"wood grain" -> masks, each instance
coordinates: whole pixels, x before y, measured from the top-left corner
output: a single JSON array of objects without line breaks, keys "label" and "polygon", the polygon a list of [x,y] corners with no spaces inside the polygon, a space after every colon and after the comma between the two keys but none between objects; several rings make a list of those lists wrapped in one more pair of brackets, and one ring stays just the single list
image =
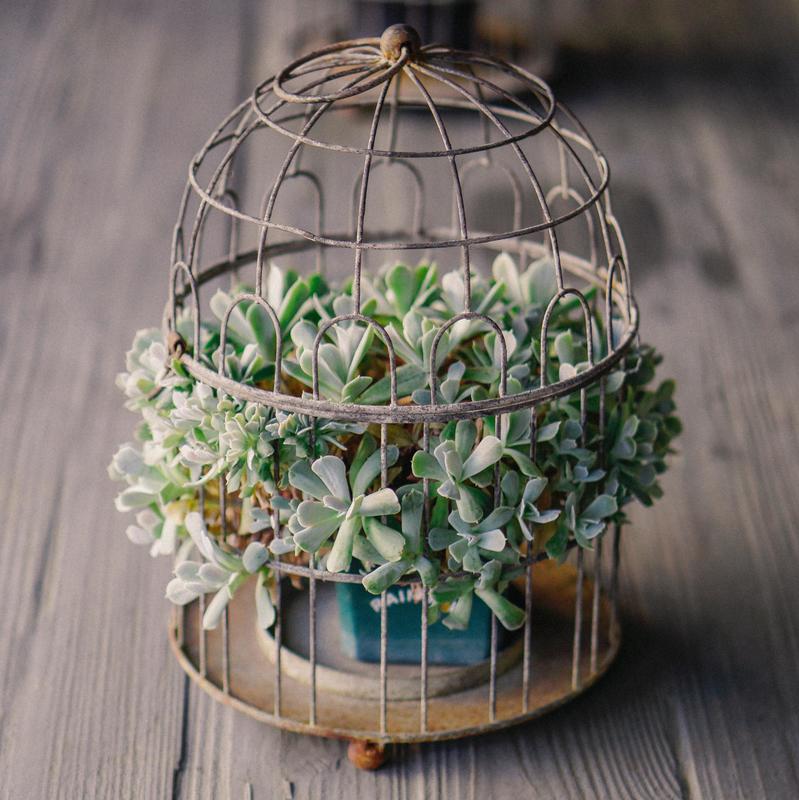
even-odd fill
[{"label": "wood grain", "polygon": [[560,93],[581,115],[613,165],[614,207],[628,235],[645,336],[666,353],[665,372],[675,374],[686,428],[663,501],[651,512],[639,512],[625,542],[623,598],[627,625],[620,660],[597,689],[544,719],[481,739],[402,748],[380,773],[354,772],[341,744],[272,730],[213,702],[192,687],[172,659],[164,633],[166,568],[129,546],[104,468],[117,443],[130,435],[131,420],[112,384],[134,329],[158,321],[164,296],[170,232],[188,159],[225,111],[288,55],[313,14],[332,20],[338,7],[314,3],[72,2],[7,4],[0,11],[0,240],[5,245],[0,280],[0,500],[4,522],[0,545],[0,798],[241,798],[293,798],[791,798],[799,796],[799,602],[799,506],[797,500],[799,294],[795,285],[799,180],[796,64],[774,58],[747,59],[699,69],[600,61],[567,63]]}]

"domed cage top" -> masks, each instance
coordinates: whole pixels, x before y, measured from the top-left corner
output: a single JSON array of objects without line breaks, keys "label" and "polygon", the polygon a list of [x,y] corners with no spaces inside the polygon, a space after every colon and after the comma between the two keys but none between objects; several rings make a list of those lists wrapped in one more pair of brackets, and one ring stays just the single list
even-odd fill
[{"label": "domed cage top", "polygon": [[[456,420],[495,417],[498,436],[505,414],[578,392],[584,419],[587,387],[599,386],[599,425],[604,426],[605,381],[637,336],[638,312],[632,293],[625,244],[610,203],[608,164],[585,129],[540,78],[496,58],[420,42],[412,29],[394,25],[380,38],[341,42],[301,57],[264,82],[223,121],[192,160],[173,238],[169,298],[163,322],[173,355],[197,380],[236,398],[313,417],[378,425],[383,458],[382,485],[386,486],[386,430],[389,425],[420,423],[427,449],[432,425]],[[380,599],[381,641],[374,724],[318,716],[316,582],[358,582],[358,574],[326,572],[311,559],[307,566],[272,557],[269,565],[281,576],[297,576],[308,582],[309,641],[307,703],[286,698],[280,579],[275,588],[274,674],[261,673],[261,701],[237,690],[227,609],[215,651],[200,624],[204,601],[180,611],[172,637],[184,667],[212,693],[269,722],[299,731],[383,741],[414,741],[466,734],[529,717],[590,683],[612,659],[618,644],[616,603],[620,532],[616,525],[608,575],[603,577],[601,537],[596,545],[589,593],[585,591],[584,551],[576,547],[576,574],[567,600],[571,611],[568,684],[533,701],[533,555],[528,556],[524,586],[525,622],[515,688],[501,674],[496,618],[492,616],[491,645],[483,707],[470,718],[436,722],[429,693],[427,597],[421,592],[421,659],[413,714],[392,697],[386,653],[387,628],[386,593]],[[462,311],[440,325],[427,365],[428,403],[408,402],[397,385],[398,357],[387,329],[363,311],[371,262],[395,256],[432,258],[459,270]],[[519,392],[508,392],[508,353],[501,328],[472,292],[473,274],[502,251],[513,254],[521,266],[542,258],[550,260],[557,289],[541,318],[540,379],[536,387]],[[284,337],[277,310],[269,303],[266,263],[281,258],[301,259],[320,271],[352,270],[352,309],[321,324],[313,346],[313,384],[310,393],[287,392],[281,373]],[[256,387],[227,376],[224,357],[213,367],[194,350],[200,339],[203,289],[228,275],[252,287],[233,296],[221,322],[219,352],[224,353],[232,315],[241,302],[256,303],[266,311],[275,329],[275,369],[272,389]],[[328,328],[346,322],[372,327],[387,350],[390,390],[388,403],[332,402],[320,393],[318,353]],[[437,347],[444,333],[461,320],[476,320],[498,335],[500,377],[497,397],[450,403],[438,399]],[[560,303],[571,303],[585,321],[588,368],[547,382],[547,333],[552,315]],[[387,195],[396,208],[370,215],[370,199],[389,172],[406,188]],[[508,214],[503,222],[474,223],[482,214],[478,191],[488,188]],[[300,215],[297,202],[280,202],[293,184],[307,193]],[[191,338],[177,335],[180,308],[191,315]],[[584,616],[590,614],[588,671],[583,662]],[[431,184],[440,192],[448,181],[445,203],[431,204]],[[593,330],[589,303],[603,323],[604,337]],[[536,456],[535,414],[531,415],[530,454]],[[225,490],[219,490],[223,531]],[[272,523],[278,537],[281,525],[275,512]]]}]

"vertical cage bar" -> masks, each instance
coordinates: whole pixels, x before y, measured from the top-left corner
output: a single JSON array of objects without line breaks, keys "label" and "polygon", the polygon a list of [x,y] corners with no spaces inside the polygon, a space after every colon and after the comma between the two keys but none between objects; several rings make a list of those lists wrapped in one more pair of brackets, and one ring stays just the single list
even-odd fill
[{"label": "vertical cage bar", "polygon": [[523,664],[522,709],[523,713],[527,713],[529,708],[531,658],[531,624],[532,602],[532,569],[533,565],[532,550],[534,541],[530,543],[526,561],[525,580],[525,621],[523,631]]},{"label": "vertical cage bar", "polygon": [[574,626],[574,634],[572,660],[572,689],[577,690],[580,686],[581,647],[583,614],[583,591],[584,569],[584,552],[582,548],[578,546],[577,551],[577,567]]},{"label": "vertical cage bar", "polygon": [[386,96],[393,80],[393,76],[384,85],[376,101],[367,146],[367,152],[364,159],[360,189],[360,193],[356,226],[356,241],[353,283],[353,310],[358,315],[361,311],[361,274],[363,255],[363,249],[361,245],[363,241],[366,206],[366,200],[373,157],[371,153],[375,140],[380,119]]},{"label": "vertical cage bar", "polygon": [[[498,624],[496,615],[492,611],[491,618],[490,663],[489,688],[489,718],[492,723],[496,718],[496,688],[497,674]],[[494,329],[500,348],[500,378],[498,392],[500,398],[505,396],[507,392],[507,379],[508,363],[507,345],[502,330]],[[499,461],[494,466],[493,476],[494,484],[493,500],[495,509],[500,506],[502,498],[499,467]],[[495,431],[497,438],[502,439],[503,423],[503,415],[500,413],[495,416]],[[495,327],[494,322],[491,327]]]},{"label": "vertical cage bar", "polygon": [[428,689],[427,685],[428,639],[428,598],[426,588],[422,587],[421,618],[421,683],[420,706],[420,732],[426,732],[428,727],[427,710],[427,693]]},{"label": "vertical cage bar", "polygon": [[[229,634],[228,617],[229,607],[226,606],[223,612],[221,621],[222,647],[222,689],[225,694],[230,694],[229,675]],[[220,543],[224,545],[227,534],[227,519],[226,515],[227,509],[226,484],[226,480],[224,476],[220,476],[218,483],[220,518]],[[223,357],[221,363],[225,363]]]},{"label": "vertical cage bar", "polygon": [[[275,657],[274,670],[274,713],[277,718],[281,717],[282,701],[281,695],[282,689],[282,671],[281,667],[282,637],[282,577],[279,568],[272,571],[275,577],[274,598],[275,617],[274,628]],[[278,510],[272,505],[271,518],[273,533],[276,540],[281,538],[280,516]],[[280,469],[279,448],[276,448],[273,458],[273,478],[276,488],[279,484],[279,473]],[[279,375],[276,369],[275,380],[275,391],[278,391],[279,381]],[[313,452],[314,442],[314,432],[312,427],[311,436],[311,446]],[[273,556],[275,562],[279,564],[280,558],[279,553]],[[276,332],[279,332],[279,325],[275,325]],[[276,354],[276,361],[279,356],[279,350]]]},{"label": "vertical cage bar", "polygon": [[491,618],[490,641],[490,664],[489,687],[489,721],[493,723],[496,719],[496,689],[497,667],[497,643],[498,637],[497,620],[496,616],[492,611]]},{"label": "vertical cage bar", "polygon": [[183,649],[185,642],[185,606],[173,606],[173,625],[175,632],[176,640],[179,648]]},{"label": "vertical cage bar", "polygon": [[386,488],[388,484],[387,449],[387,423],[381,423],[380,430],[380,449],[381,479],[381,488]]},{"label": "vertical cage bar", "polygon": [[[532,540],[528,544],[525,578],[525,619],[523,633],[523,676],[522,699],[522,709],[525,714],[529,709],[530,684],[531,678],[531,650],[532,644],[531,635],[532,595],[533,588],[532,571],[534,562],[535,544],[535,532]],[[529,452],[531,460],[535,463],[537,448],[536,444],[537,430],[536,410],[533,406],[530,410],[531,415],[530,422],[530,447]]]},{"label": "vertical cage bar", "polygon": [[317,685],[316,681],[317,665],[317,628],[316,624],[317,614],[317,583],[315,575],[316,565],[315,555],[311,554],[309,560],[309,567],[311,571],[309,579],[309,651],[310,671],[309,704],[309,725],[315,725],[317,718]]},{"label": "vertical cage bar", "polygon": [[618,595],[618,580],[620,561],[621,533],[622,529],[621,525],[617,523],[614,528],[612,559],[610,582],[611,602],[610,635],[611,641],[615,643],[617,639],[618,611],[619,604]]},{"label": "vertical cage bar", "polygon": [[[403,71],[415,86],[427,105],[438,131],[440,137],[445,149],[451,151],[452,147],[446,127],[434,100],[423,84],[411,68],[405,67]],[[448,155],[448,159],[452,173],[453,189],[458,215],[459,231],[462,239],[466,239],[468,235],[468,230],[463,192],[457,161],[455,155]],[[470,260],[470,251],[468,243],[461,246],[461,267],[463,280],[464,300],[464,311],[472,311],[472,298]]]},{"label": "vertical cage bar", "polygon": [[[427,730],[428,718],[428,590],[423,587],[422,613],[421,624],[420,689],[420,729],[423,733]],[[423,511],[423,542],[427,542],[430,528],[430,490],[429,479],[424,478],[422,483],[424,500]],[[429,423],[425,422],[423,426],[423,450],[429,453],[430,439],[430,430]]]},{"label": "vertical cage bar", "polygon": [[384,734],[387,730],[387,594],[385,590],[381,593],[380,602],[380,732]]},{"label": "vertical cage bar", "polygon": [[207,633],[203,625],[203,619],[206,608],[206,599],[204,594],[201,594],[198,599],[198,615],[199,665],[200,673],[203,678],[207,678]]},{"label": "vertical cage bar", "polygon": [[222,617],[222,639],[223,643],[222,652],[222,686],[224,694],[230,694],[230,669],[229,646],[229,607],[225,607]]},{"label": "vertical cage bar", "polygon": [[281,655],[282,639],[282,583],[280,574],[277,570],[277,575],[275,585],[275,595],[274,599],[275,611],[274,636],[275,646],[274,681],[274,713],[277,718],[281,717],[282,709],[281,697],[282,687]]},{"label": "vertical cage bar", "polygon": [[[381,628],[380,637],[380,732],[385,734],[387,726],[387,656],[388,634],[387,605],[387,593],[385,589],[381,594],[380,609],[380,624]],[[383,422],[380,426],[380,455],[381,477],[381,487],[386,489],[388,482],[387,449],[387,424]],[[384,524],[386,520],[384,516],[382,520]]]},{"label": "vertical cage bar", "polygon": [[[198,600],[198,631],[199,653],[199,664],[200,674],[203,678],[207,678],[207,636],[206,631],[203,625],[203,619],[206,607],[206,599],[204,594],[200,594]],[[200,485],[198,495],[198,510],[201,517],[205,522],[205,487]]]},{"label": "vertical cage bar", "polygon": [[602,574],[602,538],[599,536],[596,543],[593,561],[593,589],[590,646],[590,673],[594,674],[597,670],[599,638],[600,605]]}]

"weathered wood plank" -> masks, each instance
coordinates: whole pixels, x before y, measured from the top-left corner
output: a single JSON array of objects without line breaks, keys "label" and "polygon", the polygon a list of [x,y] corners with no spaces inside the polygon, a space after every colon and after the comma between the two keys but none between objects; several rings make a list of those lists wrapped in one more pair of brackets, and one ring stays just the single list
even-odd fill
[{"label": "weathered wood plank", "polygon": [[154,570],[146,554],[131,552],[113,508],[114,487],[103,474],[114,445],[130,435],[131,416],[121,411],[112,382],[133,329],[158,320],[165,290],[169,235],[184,173],[181,165],[223,106],[233,103],[239,32],[233,16],[205,3],[125,5],[78,3],[4,6],[1,74],[8,89],[2,96],[2,235],[5,266],[0,274],[2,398],[0,503],[4,520],[0,559],[4,598],[0,626],[0,795],[7,797],[168,797],[179,760],[185,683],[163,646],[165,603],[160,599],[167,566]]}]

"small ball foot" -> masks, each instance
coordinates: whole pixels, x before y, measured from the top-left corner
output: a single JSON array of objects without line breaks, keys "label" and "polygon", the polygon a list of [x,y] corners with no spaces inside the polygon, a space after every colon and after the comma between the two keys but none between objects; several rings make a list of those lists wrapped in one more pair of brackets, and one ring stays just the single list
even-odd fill
[{"label": "small ball foot", "polygon": [[386,748],[384,744],[374,742],[366,740],[353,740],[349,743],[348,750],[348,757],[351,763],[356,767],[363,770],[376,770],[385,763],[387,756]]}]

